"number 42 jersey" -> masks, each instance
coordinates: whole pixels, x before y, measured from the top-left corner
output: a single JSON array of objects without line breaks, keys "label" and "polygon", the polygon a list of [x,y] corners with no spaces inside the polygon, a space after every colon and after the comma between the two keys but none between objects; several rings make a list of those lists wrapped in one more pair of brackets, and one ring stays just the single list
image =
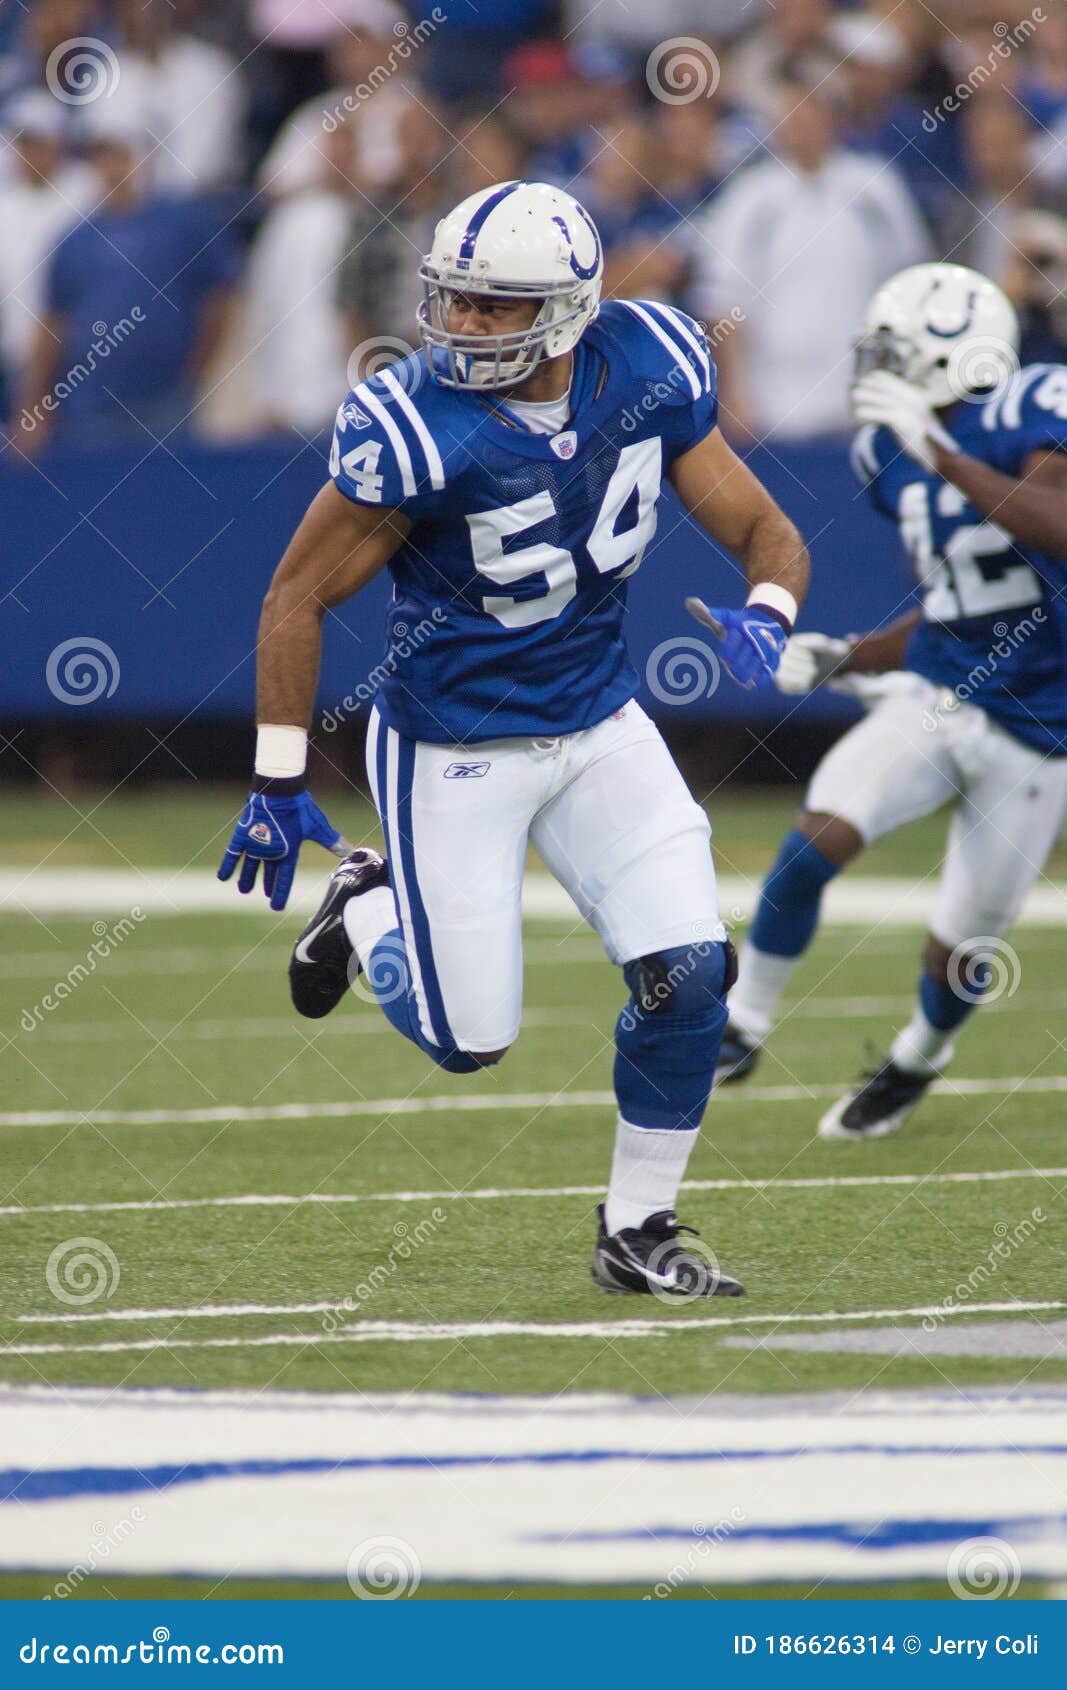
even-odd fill
[{"label": "number 42 jersey", "polygon": [[468,743],[504,737],[552,737],[592,726],[626,703],[639,686],[622,634],[627,585],[655,531],[662,479],[676,458],[712,432],[717,414],[715,372],[702,327],[680,311],[651,302],[606,303],[574,349],[570,419],[555,436],[533,434],[507,407],[507,392],[478,394],[437,384],[420,353],[387,368],[355,389],[338,411],[329,473],[342,493],[358,504],[397,509],[412,522],[410,532],[388,564],[393,583],[387,654],[377,700],[383,718],[404,736],[440,743]]},{"label": "number 42 jersey", "polygon": [[[948,689],[961,701],[978,705],[1018,739],[1050,755],[1067,755],[1067,559],[1052,558],[1018,542],[1001,525],[985,519],[957,488],[924,470],[903,453],[890,430],[870,426],[858,433],[853,450],[854,467],[876,509],[897,522],[902,540],[913,561],[922,597],[922,620],[911,637],[904,657],[907,668]],[[963,452],[1016,479],[1021,476],[1028,457],[1037,450],[1067,452],[1067,366],[1028,365],[986,403],[958,404],[949,420],[949,429]]]}]

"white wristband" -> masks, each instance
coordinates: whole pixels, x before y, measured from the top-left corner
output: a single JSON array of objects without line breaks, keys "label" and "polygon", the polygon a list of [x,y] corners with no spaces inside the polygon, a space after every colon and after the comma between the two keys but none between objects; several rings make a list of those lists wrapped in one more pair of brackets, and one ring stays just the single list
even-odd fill
[{"label": "white wristband", "polygon": [[786,589],[775,583],[762,583],[752,588],[746,602],[748,606],[761,606],[775,611],[787,618],[791,629],[794,625],[798,614],[798,605],[793,595]]},{"label": "white wristband", "polygon": [[255,762],[255,774],[269,778],[291,778],[303,775],[306,767],[308,734],[304,729],[289,725],[260,724],[258,728]]}]

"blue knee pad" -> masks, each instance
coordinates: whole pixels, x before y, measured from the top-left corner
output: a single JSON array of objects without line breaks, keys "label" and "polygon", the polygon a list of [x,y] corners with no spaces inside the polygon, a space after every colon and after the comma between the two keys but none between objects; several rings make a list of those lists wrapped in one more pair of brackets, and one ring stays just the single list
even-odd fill
[{"label": "blue knee pad", "polygon": [[818,922],[822,893],[825,886],[840,870],[798,829],[792,829],[784,839],[777,858],[764,883],[756,913],[748,936],[751,944],[760,952],[787,957],[799,956],[810,942]]},{"label": "blue knee pad", "polygon": [[728,941],[673,948],[632,961],[623,970],[631,995],[616,1024],[615,1091],[623,1118],[634,1126],[663,1129],[693,1130],[699,1125],[708,1099],[727,1016],[725,998],[736,972],[733,948]]},{"label": "blue knee pad", "polygon": [[427,1039],[422,1031],[411,985],[405,945],[400,928],[388,932],[374,947],[366,974],[367,980],[384,1014],[394,1028],[426,1054],[438,1066],[451,1073],[473,1073],[486,1066],[470,1053],[462,1050],[455,1044],[440,1046]]}]

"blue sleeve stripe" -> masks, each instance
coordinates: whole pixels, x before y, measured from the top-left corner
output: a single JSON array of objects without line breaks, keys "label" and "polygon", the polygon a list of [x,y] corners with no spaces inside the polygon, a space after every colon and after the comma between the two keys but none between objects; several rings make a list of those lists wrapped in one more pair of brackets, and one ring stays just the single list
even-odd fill
[{"label": "blue sleeve stripe", "polygon": [[676,341],[672,340],[655,319],[643,306],[633,301],[620,301],[619,303],[638,317],[668,351],[688,379],[693,398],[700,398],[702,391],[701,384],[689,358]]},{"label": "blue sleeve stripe", "polygon": [[380,378],[392,394],[397,404],[409,421],[424,452],[433,490],[438,491],[444,488],[445,482],[444,466],[437,445],[419,412],[392,371],[387,367],[380,372]]},{"label": "blue sleeve stripe", "polygon": [[712,385],[712,369],[710,356],[697,335],[693,333],[688,321],[683,314],[668,306],[652,301],[641,301],[642,305],[653,313],[661,322],[666,318],[666,327],[678,333],[691,348],[704,379],[704,393],[710,393]]},{"label": "blue sleeve stripe", "polygon": [[404,497],[414,497],[417,490],[410,453],[400,430],[379,400],[370,390],[367,384],[361,384],[355,391],[360,402],[383,428],[392,446],[400,471]]}]

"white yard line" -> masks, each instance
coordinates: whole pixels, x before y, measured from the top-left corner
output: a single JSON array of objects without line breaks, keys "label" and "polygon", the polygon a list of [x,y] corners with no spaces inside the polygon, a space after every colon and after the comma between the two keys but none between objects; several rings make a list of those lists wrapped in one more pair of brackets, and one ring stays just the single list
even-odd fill
[{"label": "white yard line", "polygon": [[[602,1185],[574,1185],[568,1186],[418,1190],[355,1193],[245,1194],[190,1198],[128,1200],[0,1206],[0,1219],[57,1214],[86,1214],[177,1211],[194,1209],[299,1207],[304,1204],[338,1205],[583,1197],[602,1197]],[[1035,1179],[1050,1180],[1067,1178],[1067,1167],[1028,1168],[1000,1170],[753,1179],[712,1179],[683,1181],[682,1189],[689,1191],[713,1191],[822,1190],[938,1184],[983,1184]]]},{"label": "white yard line", "polygon": [[[93,917],[126,913],[136,907],[148,914],[170,915],[200,913],[270,917],[266,900],[260,895],[237,897],[231,885],[220,884],[213,870],[200,868],[177,871],[165,869],[55,868],[30,866],[0,869],[0,914],[84,914]],[[883,918],[912,928],[927,926],[937,889],[930,877],[855,875],[835,880],[825,893],[823,919],[825,923],[866,926]],[[523,891],[523,914],[531,921],[581,920],[574,904],[552,876],[536,871],[526,875]],[[732,922],[750,917],[759,894],[761,877],[727,873],[719,877],[719,897],[724,916]],[[1046,883],[1034,886],[1027,899],[1020,921],[1055,926],[1067,926],[1067,889]],[[298,915],[313,910],[322,895],[322,880],[314,873],[298,881],[288,909]]]},{"label": "white yard line", "polygon": [[[233,1124],[291,1120],[340,1119],[378,1115],[485,1112],[553,1108],[617,1108],[614,1093],[606,1091],[561,1091],[551,1092],[432,1095],[326,1102],[299,1102],[277,1105],[222,1105],[193,1109],[111,1110],[40,1110],[0,1112],[0,1127],[107,1125]],[[1067,1092],[1067,1076],[1022,1076],[996,1078],[951,1079],[936,1083],[933,1089],[943,1095],[970,1095],[1043,1094]],[[717,1094],[717,1104],[785,1102],[838,1096],[855,1082],[849,1079],[828,1084],[738,1087]]]},{"label": "white yard line", "polygon": [[[146,1040],[186,1042],[233,1042],[266,1038],[298,1037],[312,1043],[323,1037],[380,1036],[384,1031],[381,1016],[370,1006],[365,1013],[319,1022],[313,1029],[295,1016],[173,1020],[136,1023],[127,1018],[66,1023],[61,1017],[43,1018],[30,1032],[16,1024],[14,1035],[37,1043],[135,1043],[139,1035]],[[873,1018],[912,1010],[915,1000],[913,995],[818,997],[782,1007],[780,1024],[793,1018],[831,1020]],[[525,1006],[522,1015],[522,1027],[576,1026],[574,1011]],[[985,1014],[1035,1013],[1035,1000],[1021,996],[989,1005]],[[1041,1011],[1067,1008],[1067,992],[1041,994]]]},{"label": "white yard line", "polygon": [[343,1327],[332,1333],[276,1333],[267,1335],[188,1338],[157,1337],[135,1340],[111,1340],[88,1344],[53,1343],[0,1346],[0,1356],[35,1356],[53,1354],[122,1353],[142,1351],[285,1345],[315,1346],[325,1343],[452,1341],[519,1337],[558,1338],[658,1339],[698,1331],[745,1326],[788,1325],[911,1319],[993,1313],[1019,1314],[1062,1311],[1067,1303],[1056,1301],[974,1303],[960,1308],[927,1305],[909,1308],[703,1317],[679,1313],[659,1320],[621,1320],[614,1322],[542,1322],[498,1321],[433,1323],[381,1321]]}]

